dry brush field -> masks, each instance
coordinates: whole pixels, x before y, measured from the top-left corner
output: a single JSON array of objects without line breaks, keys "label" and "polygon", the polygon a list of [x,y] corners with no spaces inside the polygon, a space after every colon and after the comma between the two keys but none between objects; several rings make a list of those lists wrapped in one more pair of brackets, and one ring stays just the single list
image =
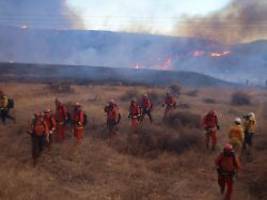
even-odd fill
[{"label": "dry brush field", "polygon": [[[243,161],[241,172],[235,186],[234,200],[254,200],[266,198],[267,178],[267,135],[265,130],[267,118],[267,91],[256,89],[247,89],[246,93],[251,96],[252,104],[244,106],[235,106],[231,104],[231,96],[234,90],[221,88],[207,88],[196,91],[192,88],[183,88],[181,95],[178,99],[179,105],[176,112],[181,112],[190,119],[194,120],[193,125],[188,122],[163,124],[162,120],[163,108],[159,105],[167,88],[138,86],[139,87],[102,85],[96,86],[81,86],[73,85],[71,93],[58,93],[41,84],[0,83],[0,88],[16,100],[16,107],[13,113],[17,119],[17,124],[10,123],[6,126],[0,125],[0,199],[9,200],[57,200],[61,199],[90,200],[212,200],[221,199],[217,185],[214,159],[227,140],[226,133],[234,118],[250,111],[255,112],[258,119],[258,134],[255,138],[254,155],[254,162]],[[30,137],[26,134],[32,114],[37,111],[50,107],[54,109],[54,100],[56,96],[68,104],[79,101],[88,115],[89,122],[83,142],[80,146],[75,145],[71,131],[66,132],[68,136],[64,144],[55,144],[51,150],[43,153],[37,166],[33,168],[31,160],[31,144]],[[135,94],[141,95],[145,92],[149,92],[155,102],[154,114],[155,122],[152,126],[147,119],[139,130],[139,135],[132,135],[127,117],[127,109],[130,98]],[[216,152],[207,152],[204,147],[204,136],[196,120],[211,109],[215,109],[218,113],[222,128],[219,134],[219,145]],[[119,104],[123,118],[120,127],[118,135],[109,140],[106,137],[104,106],[110,98],[114,98]]]}]

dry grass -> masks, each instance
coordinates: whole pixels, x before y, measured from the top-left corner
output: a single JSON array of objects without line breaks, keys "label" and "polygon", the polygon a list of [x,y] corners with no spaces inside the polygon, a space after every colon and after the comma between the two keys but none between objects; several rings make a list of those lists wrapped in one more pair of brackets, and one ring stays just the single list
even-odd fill
[{"label": "dry grass", "polygon": [[251,98],[247,93],[243,92],[236,92],[232,94],[231,101],[232,105],[238,106],[251,105]]},{"label": "dry grass", "polygon": [[203,101],[204,103],[209,104],[216,104],[217,103],[215,99],[211,98],[204,98]]},{"label": "dry grass", "polygon": [[[216,107],[222,127],[221,133],[225,133],[232,123],[233,115],[229,112],[230,108],[237,113],[244,113],[254,109],[258,117],[261,113],[262,107],[255,105],[240,108],[232,107],[228,102],[233,91],[224,90],[218,95],[216,89],[200,89],[197,97],[192,97],[185,95],[181,95],[183,102],[190,102],[190,112],[177,111],[166,125],[161,122],[163,109],[156,104],[153,114],[156,123],[152,125],[145,121],[138,134],[132,134],[127,117],[127,111],[129,95],[125,100],[120,98],[130,90],[134,90],[133,87],[119,86],[72,86],[76,93],[56,94],[43,91],[44,85],[11,84],[0,84],[0,88],[2,88],[16,100],[16,106],[15,113],[17,117],[17,124],[8,124],[5,128],[0,124],[0,143],[1,147],[0,162],[0,199],[21,200],[49,199],[54,200],[66,199],[89,200],[107,199],[114,200],[175,200],[179,199],[188,200],[196,199],[203,200],[213,200],[221,198],[216,183],[216,176],[213,161],[216,155],[205,151],[203,146],[204,138],[199,128],[200,117],[214,105],[208,105],[200,100],[206,97],[219,99]],[[67,132],[67,141],[62,144],[55,144],[50,152],[46,151],[42,155],[36,168],[32,167],[30,151],[31,146],[30,139],[26,132],[30,118],[33,112],[49,107],[54,108],[54,100],[55,96],[66,102],[74,102],[79,101],[88,115],[89,122],[83,143],[80,147],[75,146],[73,137],[70,128]],[[236,183],[234,199],[238,200],[245,199],[257,200],[265,197],[266,178],[266,154],[265,131],[264,120],[259,123],[261,134],[255,138],[255,151],[257,152],[254,163],[244,163],[244,172],[240,174],[240,180]],[[118,134],[111,141],[106,138],[107,131],[105,127],[105,114],[102,108],[111,97],[117,100],[123,117]],[[135,87],[139,95],[146,91],[155,93],[154,97],[150,94],[155,101],[164,97],[165,89],[141,87]],[[225,134],[219,134],[219,148],[227,141]],[[96,96],[98,101],[88,101]],[[262,94],[261,98],[267,97]]]},{"label": "dry grass", "polygon": [[169,126],[177,130],[184,128],[200,128],[201,118],[201,116],[200,115],[189,112],[174,112],[176,113],[172,113],[166,118],[165,123]]}]

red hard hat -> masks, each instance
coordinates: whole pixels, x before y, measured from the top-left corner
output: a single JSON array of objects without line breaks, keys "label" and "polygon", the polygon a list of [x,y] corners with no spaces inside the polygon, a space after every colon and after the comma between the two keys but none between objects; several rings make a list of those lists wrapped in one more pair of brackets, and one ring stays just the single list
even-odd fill
[{"label": "red hard hat", "polygon": [[50,113],[52,111],[50,110],[52,109],[48,108],[43,112],[46,113]]},{"label": "red hard hat", "polygon": [[114,99],[110,99],[109,102],[111,104],[115,104],[115,100]]},{"label": "red hard hat", "polygon": [[233,146],[230,144],[225,144],[224,149],[225,152],[232,152],[233,150]]},{"label": "red hard hat", "polygon": [[215,115],[215,111],[214,110],[210,110],[209,113],[211,115]]},{"label": "red hard hat", "polygon": [[78,102],[76,102],[75,105],[75,107],[81,107],[81,104]]}]

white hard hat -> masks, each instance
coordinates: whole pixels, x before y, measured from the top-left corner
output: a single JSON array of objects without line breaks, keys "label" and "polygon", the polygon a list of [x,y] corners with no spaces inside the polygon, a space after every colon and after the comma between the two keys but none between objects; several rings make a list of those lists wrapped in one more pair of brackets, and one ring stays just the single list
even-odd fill
[{"label": "white hard hat", "polygon": [[251,112],[247,114],[249,115],[247,116],[253,117],[251,118],[255,118],[255,113]]},{"label": "white hard hat", "polygon": [[242,121],[241,118],[237,117],[238,118],[235,118],[234,122],[236,123],[241,124]]}]

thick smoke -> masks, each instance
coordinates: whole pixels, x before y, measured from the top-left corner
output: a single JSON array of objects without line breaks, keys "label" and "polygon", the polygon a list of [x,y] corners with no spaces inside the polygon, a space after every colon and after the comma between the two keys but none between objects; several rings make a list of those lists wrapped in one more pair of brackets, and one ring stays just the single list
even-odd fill
[{"label": "thick smoke", "polygon": [[34,0],[0,0],[0,25],[16,26],[38,28],[60,29],[73,28],[81,28],[82,26],[81,20],[79,18],[73,11],[69,9],[67,5],[66,0],[40,0],[42,1]]},{"label": "thick smoke", "polygon": [[201,16],[189,17],[185,17],[185,23],[178,23],[178,34],[187,36],[196,37],[207,38],[228,43],[249,41],[254,40],[260,38],[267,38],[267,2],[264,0],[232,0],[228,6],[217,12],[205,17]]}]

